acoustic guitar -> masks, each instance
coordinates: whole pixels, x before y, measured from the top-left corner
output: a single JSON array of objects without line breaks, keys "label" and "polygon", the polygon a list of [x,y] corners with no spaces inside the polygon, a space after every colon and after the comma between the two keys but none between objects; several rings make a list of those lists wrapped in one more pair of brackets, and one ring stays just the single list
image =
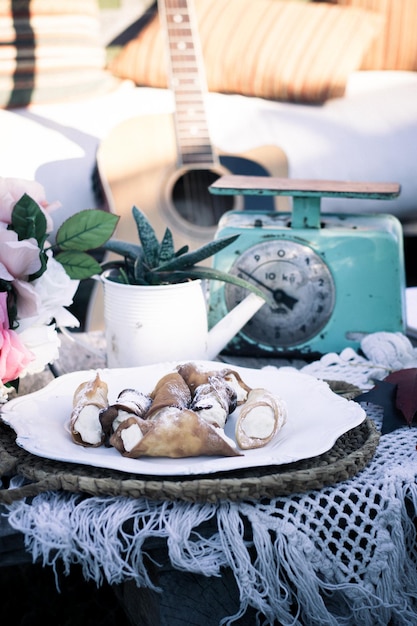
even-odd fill
[{"label": "acoustic guitar", "polygon": [[[238,154],[226,154],[217,150],[210,139],[205,107],[206,82],[195,18],[190,0],[160,0],[158,6],[161,24],[166,34],[169,84],[174,96],[175,107],[173,114],[140,116],[123,122],[115,127],[101,143],[97,152],[97,172],[109,210],[120,216],[116,237],[121,240],[137,243],[137,231],[131,212],[133,204],[147,214],[160,239],[167,227],[171,228],[176,249],[186,245],[192,250],[213,239],[220,216],[227,210],[253,208],[271,210],[284,207],[288,199],[269,197],[262,198],[211,195],[207,187],[223,174],[289,176],[286,154],[277,146],[263,146]],[[97,302],[91,304],[87,319],[87,328],[92,331],[103,324],[96,319],[98,313],[91,308],[99,308]]]}]

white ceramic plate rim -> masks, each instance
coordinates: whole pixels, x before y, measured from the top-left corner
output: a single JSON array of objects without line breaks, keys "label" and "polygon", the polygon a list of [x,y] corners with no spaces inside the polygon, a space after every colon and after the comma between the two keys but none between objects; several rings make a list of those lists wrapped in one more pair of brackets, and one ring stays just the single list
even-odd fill
[{"label": "white ceramic plate rim", "polygon": [[[78,384],[92,378],[99,372],[101,378],[107,382],[109,387],[109,403],[113,403],[122,388],[133,387],[149,393],[162,375],[174,370],[178,363],[162,363],[138,368],[86,370],[64,375],[54,380],[41,390],[10,401],[2,408],[1,419],[15,430],[17,444],[32,454],[53,460],[106,468],[139,475],[172,476],[196,475],[289,463],[319,455],[329,450],[341,435],[362,423],[367,416],[359,404],[334,394],[326,383],[290,367],[277,368],[272,366],[256,369],[232,366],[251,387],[263,387],[280,396],[287,403],[288,421],[271,442],[262,448],[245,451],[242,457],[202,457],[175,459],[143,457],[139,459],[124,458],[115,448],[87,448],[74,444],[68,430],[68,422],[72,407],[72,396]],[[235,440],[234,431],[239,408],[229,417],[225,430],[226,435]],[[197,365],[204,370],[220,369],[226,367],[225,363],[198,361]]]}]

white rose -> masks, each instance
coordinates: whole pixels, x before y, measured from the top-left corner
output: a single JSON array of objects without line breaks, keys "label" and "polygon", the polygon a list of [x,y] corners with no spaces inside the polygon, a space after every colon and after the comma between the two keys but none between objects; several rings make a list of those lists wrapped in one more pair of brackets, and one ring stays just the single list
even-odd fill
[{"label": "white rose", "polygon": [[50,256],[48,260],[47,268],[40,278],[34,281],[32,284],[40,301],[39,310],[39,315],[36,320],[36,324],[49,324],[52,319],[55,319],[58,326],[79,326],[79,322],[65,307],[71,306],[75,294],[79,285],[79,281],[70,279],[66,272],[60,263]]},{"label": "white rose", "polygon": [[54,324],[48,326],[42,325],[36,326],[32,326],[19,333],[19,337],[27,349],[31,351],[35,358],[27,367],[23,375],[42,372],[47,364],[52,362],[58,358],[59,354],[59,349],[61,342]]}]

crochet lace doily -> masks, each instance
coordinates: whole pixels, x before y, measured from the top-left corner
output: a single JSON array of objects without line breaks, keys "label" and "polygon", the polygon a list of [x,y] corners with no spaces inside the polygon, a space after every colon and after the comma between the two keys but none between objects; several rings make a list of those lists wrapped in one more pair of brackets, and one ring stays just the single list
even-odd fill
[{"label": "crochet lace doily", "polygon": [[361,342],[361,350],[364,356],[360,355],[351,348],[347,348],[340,353],[328,353],[319,360],[303,367],[302,371],[317,377],[329,380],[341,380],[351,383],[364,390],[374,387],[375,380],[381,380],[392,371],[408,368],[417,367],[417,350],[406,336],[401,333],[378,332],[367,336]]}]

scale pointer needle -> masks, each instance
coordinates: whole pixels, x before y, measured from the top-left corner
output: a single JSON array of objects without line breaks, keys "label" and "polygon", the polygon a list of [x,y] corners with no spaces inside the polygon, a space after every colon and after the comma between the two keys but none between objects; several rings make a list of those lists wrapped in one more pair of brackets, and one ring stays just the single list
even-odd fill
[{"label": "scale pointer needle", "polygon": [[276,303],[280,305],[283,304],[289,309],[292,310],[298,301],[298,299],[291,296],[286,293],[283,289],[279,288],[274,288],[264,283],[259,279],[254,276],[242,268],[237,268],[240,272],[271,293]]}]

